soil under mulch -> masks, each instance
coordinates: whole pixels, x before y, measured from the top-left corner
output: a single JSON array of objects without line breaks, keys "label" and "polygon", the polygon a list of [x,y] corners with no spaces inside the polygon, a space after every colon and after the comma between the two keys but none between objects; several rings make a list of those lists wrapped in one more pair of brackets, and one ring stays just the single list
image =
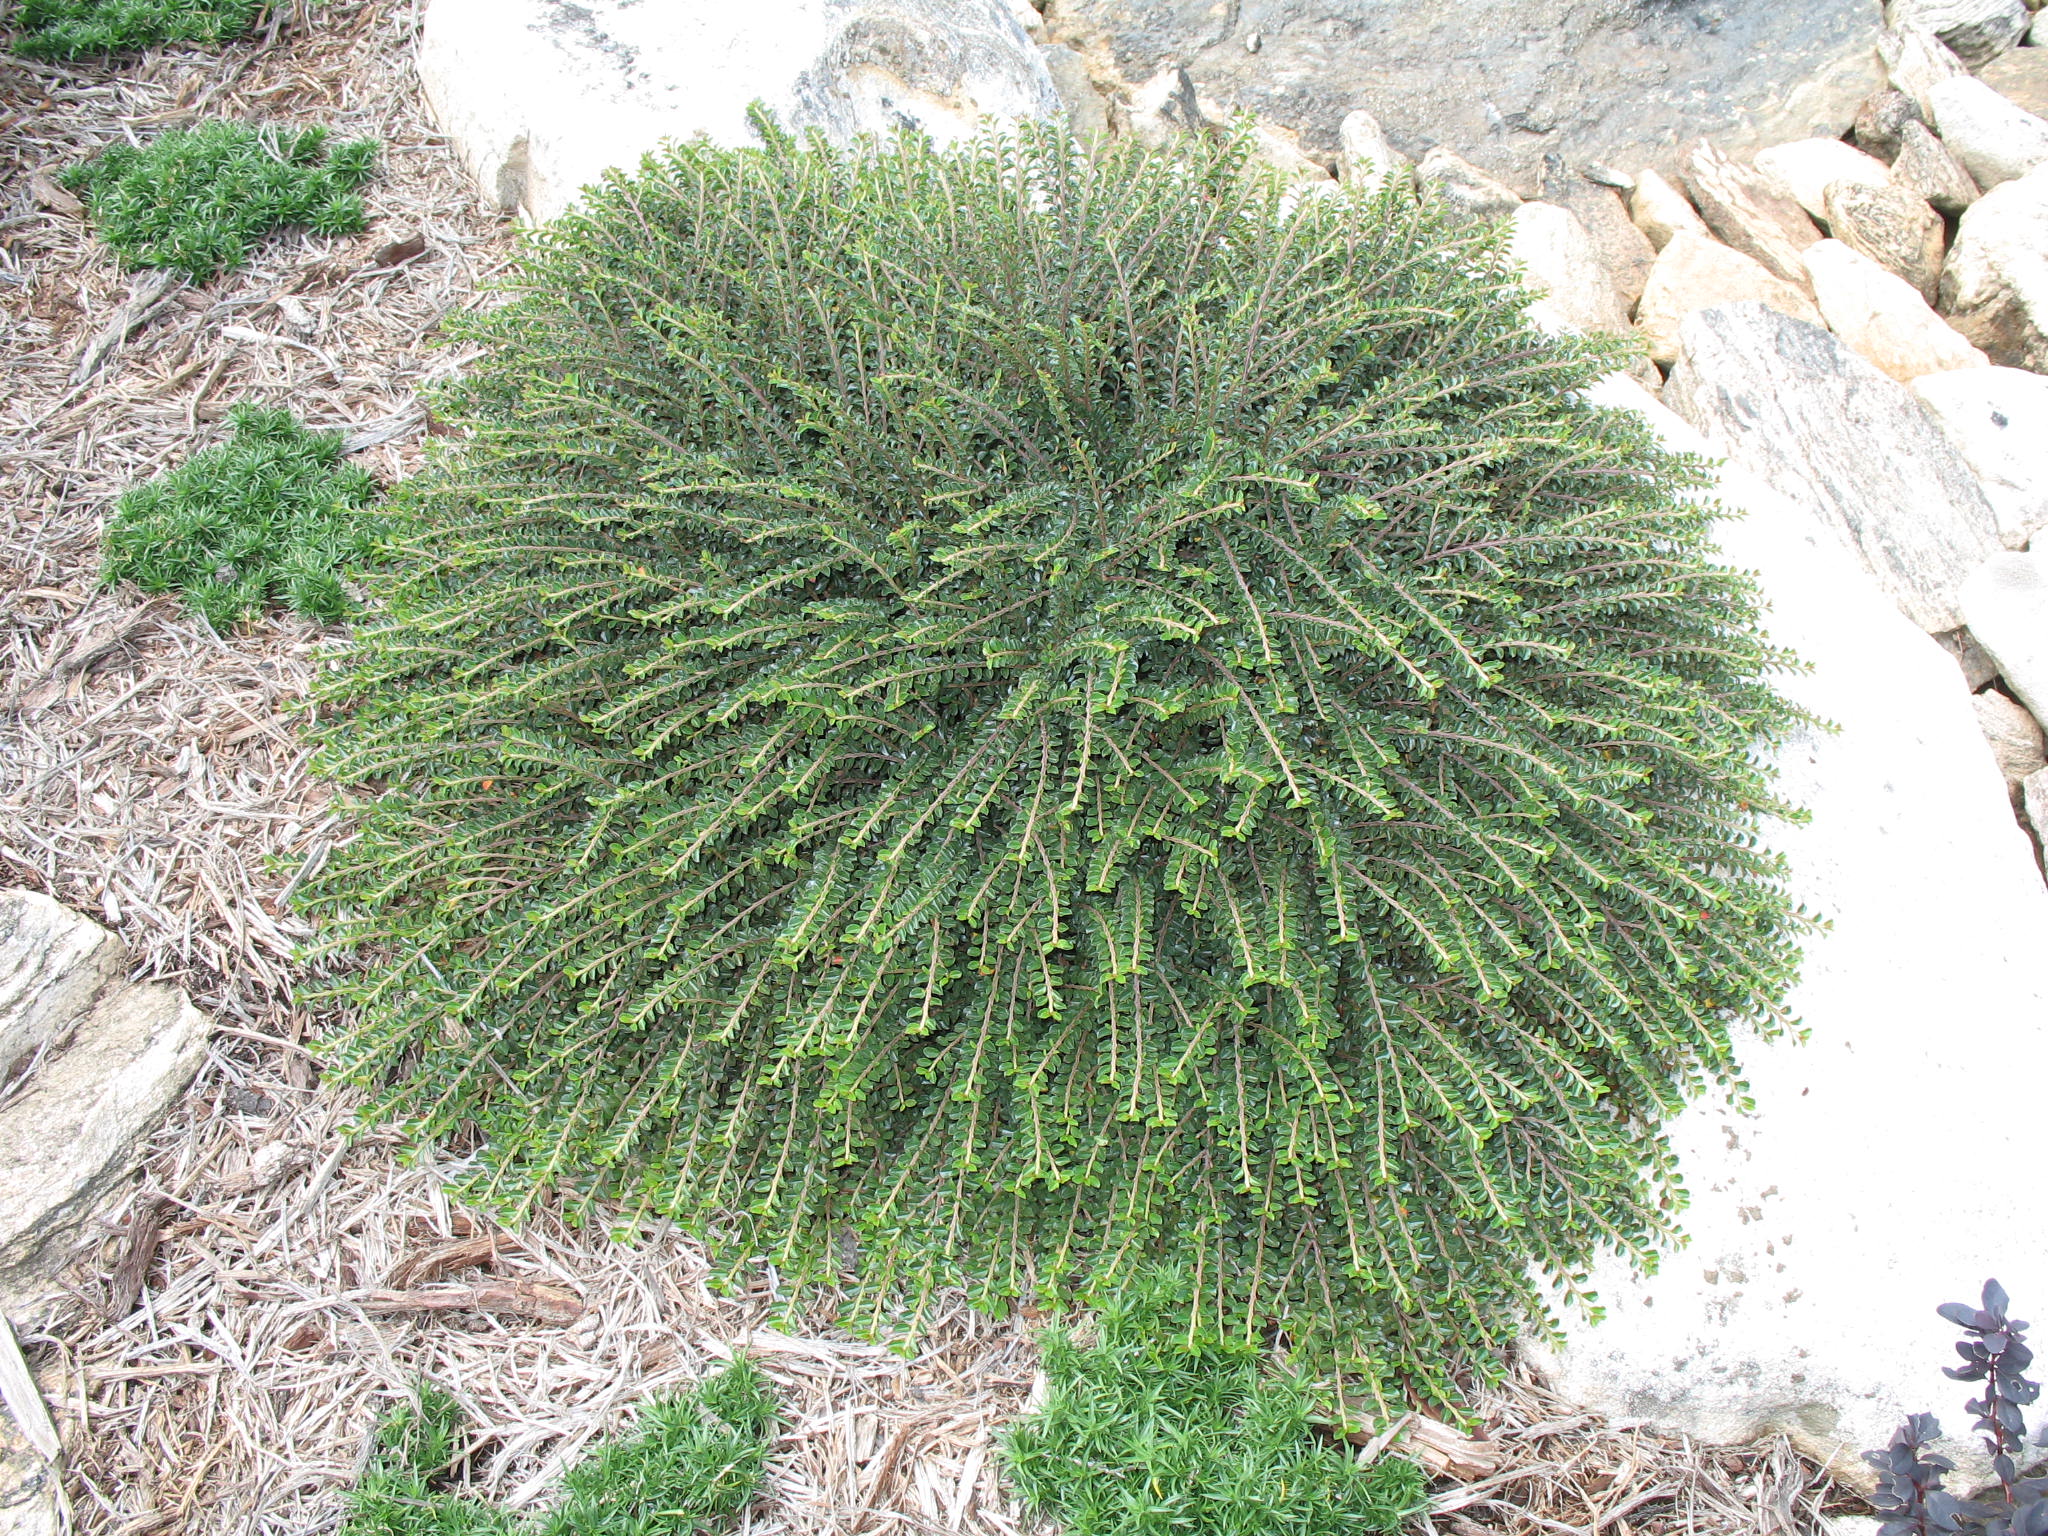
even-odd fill
[{"label": "soil under mulch", "polygon": [[[100,528],[117,493],[216,439],[232,403],[288,404],[315,425],[349,430],[363,465],[388,482],[414,467],[426,427],[417,392],[463,359],[435,343],[439,324],[504,269],[514,242],[421,115],[410,67],[418,11],[412,0],[332,0],[252,41],[212,53],[166,50],[117,67],[48,67],[0,55],[0,643],[0,884],[39,888],[122,933],[142,975],[178,981],[220,1022],[212,1053],[57,1321],[23,1340],[65,1429],[73,1522],[86,1533],[312,1533],[333,1529],[375,1418],[424,1376],[456,1393],[474,1422],[467,1466],[478,1488],[522,1506],[543,1500],[562,1468],[648,1394],[687,1383],[738,1347],[753,1350],[777,1385],[788,1417],[750,1533],[1016,1532],[1021,1525],[997,1474],[994,1433],[1024,1404],[1035,1374],[1028,1324],[948,1311],[905,1356],[785,1320],[770,1275],[742,1296],[713,1295],[695,1245],[669,1230],[603,1235],[544,1219],[506,1234],[449,1201],[450,1157],[375,1135],[344,1141],[348,1103],[322,1087],[305,1043],[320,1027],[291,1004],[295,945],[308,935],[289,893],[344,832],[309,776],[295,712],[333,634],[282,616],[223,637],[174,603],[98,586]],[[1438,1485],[1433,1528],[1454,1533],[1769,1536],[1823,1531],[1828,1486],[1783,1444],[1721,1452],[1574,1412],[1523,1375],[1475,1405],[1495,1466]],[[386,143],[366,236],[277,235],[242,269],[199,287],[121,271],[51,175],[102,144],[217,115],[316,125]]]}]

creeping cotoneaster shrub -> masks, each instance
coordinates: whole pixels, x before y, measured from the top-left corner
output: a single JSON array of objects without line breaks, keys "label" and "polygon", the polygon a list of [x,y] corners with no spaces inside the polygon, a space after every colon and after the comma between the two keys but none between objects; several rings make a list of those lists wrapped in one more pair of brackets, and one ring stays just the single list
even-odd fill
[{"label": "creeping cotoneaster shrub", "polygon": [[349,235],[365,228],[365,206],[356,191],[372,174],[379,145],[368,139],[332,144],[323,128],[287,129],[228,120],[209,120],[189,129],[169,129],[140,147],[116,143],[60,174],[59,181],[83,197],[100,237],[131,267],[172,268],[199,282],[241,265],[253,243],[277,227],[302,223],[320,235]]},{"label": "creeping cotoneaster shrub", "polygon": [[15,32],[12,50],[27,57],[62,61],[127,52],[165,43],[215,43],[247,33],[265,10],[264,0],[21,0],[10,20]]},{"label": "creeping cotoneaster shrub", "polygon": [[337,622],[355,611],[343,577],[370,558],[376,542],[375,481],[363,469],[341,463],[342,434],[310,431],[290,411],[242,405],[230,410],[231,438],[122,495],[106,530],[103,577],[107,581],[131,580],[148,593],[176,592],[220,630],[275,603],[322,622]]},{"label": "creeping cotoneaster shrub", "polygon": [[530,245],[514,297],[467,329],[484,351],[440,411],[471,434],[404,495],[383,608],[330,688],[324,771],[356,785],[362,830],[315,884],[331,942],[367,962],[334,993],[358,1019],[335,1059],[423,1133],[480,1132],[501,1202],[577,1191],[700,1223],[724,1261],[840,1280],[879,1307],[957,1280],[985,1300],[1115,1278],[1162,1256],[1195,1272],[1202,1308],[1436,1391],[1510,1332],[1535,1296],[1528,1265],[1569,1277],[1600,1244],[1645,1253],[1668,1233],[1677,1192],[1659,1126],[1704,1079],[1731,1073],[1730,1021],[1773,1018],[1796,956],[1791,914],[1752,830],[1770,795],[1753,748],[1785,725],[1745,578],[1715,565],[1694,470],[1660,451],[1639,419],[1585,402],[1613,349],[1539,335],[1495,245],[1395,196],[1299,201],[1247,169],[1243,146],[1090,158],[1050,129],[952,154],[909,138],[848,156],[763,126],[764,150],[686,146],[608,184]]},{"label": "creeping cotoneaster shrub", "polygon": [[1254,1344],[1219,1336],[1191,1316],[1187,1276],[1170,1270],[1139,1277],[1104,1307],[1092,1342],[1055,1332],[1044,1343],[1045,1401],[1004,1435],[1004,1465],[1029,1510],[1053,1521],[1066,1536],[1358,1536],[1395,1532],[1425,1505],[1426,1478],[1414,1462],[1389,1454],[1362,1467],[1349,1447],[1320,1437],[1313,1421],[1314,1394],[1305,1378],[1272,1369]]},{"label": "creeping cotoneaster shrub", "polygon": [[708,1536],[726,1530],[757,1496],[778,1414],[766,1380],[750,1361],[741,1358],[690,1391],[643,1406],[634,1433],[603,1443],[565,1474],[559,1502],[549,1514],[529,1520],[442,1485],[461,1438],[463,1411],[453,1397],[429,1385],[381,1422],[366,1471],[349,1496],[342,1536]]}]

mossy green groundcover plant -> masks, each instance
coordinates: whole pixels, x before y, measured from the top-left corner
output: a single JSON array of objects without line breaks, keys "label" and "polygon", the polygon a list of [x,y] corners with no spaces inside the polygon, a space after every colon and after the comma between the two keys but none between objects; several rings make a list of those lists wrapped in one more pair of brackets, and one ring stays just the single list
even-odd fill
[{"label": "mossy green groundcover plant", "polygon": [[176,592],[221,631],[275,603],[322,622],[337,622],[355,611],[343,577],[370,559],[376,546],[378,486],[364,470],[341,462],[342,434],[310,431],[288,410],[243,406],[232,408],[230,439],[122,495],[106,530],[102,577],[107,581],[131,580],[148,593]]},{"label": "mossy green groundcover plant", "polygon": [[1660,1126],[1706,1080],[1731,1074],[1730,1022],[1774,1020],[1797,955],[1794,917],[1754,829],[1773,803],[1756,748],[1787,727],[1746,579],[1716,564],[1696,469],[1660,450],[1639,418],[1585,401],[1617,349],[1540,335],[1493,236],[1463,234],[1401,196],[1296,198],[1248,168],[1242,140],[1177,154],[1085,153],[1053,129],[950,153],[908,138],[847,155],[761,124],[762,150],[685,146],[609,182],[531,243],[510,301],[466,325],[483,354],[438,410],[472,435],[403,495],[380,613],[328,687],[324,772],[351,785],[362,830],[312,886],[330,943],[365,962],[323,997],[355,1012],[338,1065],[424,1135],[479,1134],[495,1171],[476,1190],[507,1205],[564,1191],[690,1221],[732,1270],[759,1261],[847,1286],[869,1318],[955,1282],[982,1300],[1114,1285],[1154,1259],[1182,1262],[1219,1327],[1277,1327],[1310,1356],[1440,1395],[1510,1335],[1537,1297],[1529,1266],[1569,1278],[1601,1244],[1645,1254],[1669,1233],[1678,1190]]},{"label": "mossy green groundcover plant", "polygon": [[7,20],[14,30],[13,51],[26,57],[64,61],[130,52],[161,44],[215,43],[247,33],[266,10],[265,0],[20,0]]},{"label": "mossy green groundcover plant", "polygon": [[531,1520],[441,1486],[459,1451],[464,1414],[453,1398],[430,1385],[381,1423],[368,1468],[349,1496],[342,1536],[710,1536],[728,1530],[757,1495],[778,1416],[773,1397],[759,1370],[743,1357],[689,1392],[645,1405],[634,1433],[605,1443],[564,1475],[561,1500],[550,1514]]},{"label": "mossy green groundcover plant", "polygon": [[380,145],[368,139],[331,144],[325,129],[292,129],[228,120],[210,120],[189,129],[170,129],[142,145],[114,144],[59,175],[60,182],[83,197],[100,237],[131,267],[170,267],[199,282],[241,265],[254,242],[280,226],[303,224],[322,236],[358,233],[365,227],[365,207],[356,190],[372,175]]},{"label": "mossy green groundcover plant", "polygon": [[1348,1446],[1321,1437],[1312,1413],[1318,1397],[1307,1378],[1273,1370],[1255,1345],[1212,1332],[1190,1313],[1191,1286],[1180,1272],[1166,1270],[1140,1277],[1103,1308],[1092,1343],[1054,1332],[1043,1343],[1046,1401],[1007,1431],[1004,1466],[1030,1511],[1056,1522],[1066,1536],[1353,1536],[1395,1532],[1426,1503],[1424,1474],[1413,1462],[1388,1454],[1362,1467]]}]

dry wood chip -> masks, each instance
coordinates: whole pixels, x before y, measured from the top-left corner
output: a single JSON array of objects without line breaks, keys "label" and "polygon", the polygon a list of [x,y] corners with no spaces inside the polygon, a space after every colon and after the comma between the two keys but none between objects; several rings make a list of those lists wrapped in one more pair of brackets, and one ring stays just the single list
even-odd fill
[{"label": "dry wood chip", "polygon": [[124,1318],[133,1311],[144,1287],[150,1265],[158,1249],[166,1219],[173,1203],[160,1195],[140,1200],[131,1212],[120,1258],[110,1279],[107,1314],[110,1319]]},{"label": "dry wood chip", "polygon": [[46,171],[39,169],[30,176],[30,190],[37,203],[46,209],[71,217],[81,217],[85,211],[85,206],[78,198],[53,179]]},{"label": "dry wood chip", "polygon": [[439,1312],[472,1310],[503,1313],[563,1326],[576,1322],[585,1313],[582,1301],[568,1287],[519,1277],[470,1286],[449,1286],[405,1291],[377,1290],[360,1298],[364,1310],[375,1313]]},{"label": "dry wood chip", "polygon": [[467,1268],[491,1265],[499,1253],[518,1249],[518,1243],[503,1232],[486,1232],[456,1240],[404,1258],[393,1270],[385,1283],[390,1290],[405,1290],[437,1280],[443,1276]]}]

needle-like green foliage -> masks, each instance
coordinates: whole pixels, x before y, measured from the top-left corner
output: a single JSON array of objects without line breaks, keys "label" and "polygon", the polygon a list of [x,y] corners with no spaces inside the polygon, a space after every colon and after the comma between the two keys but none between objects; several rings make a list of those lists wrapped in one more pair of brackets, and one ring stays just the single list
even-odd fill
[{"label": "needle-like green foliage", "polygon": [[1540,335],[1496,244],[1398,196],[1300,198],[1248,171],[1242,141],[1172,156],[1123,147],[1095,160],[1050,128],[952,153],[908,138],[853,154],[792,142],[765,125],[762,151],[688,145],[612,181],[529,246],[515,295],[467,329],[483,353],[439,410],[473,434],[403,497],[397,573],[328,696],[324,771],[354,785],[362,829],[314,884],[330,940],[368,962],[329,996],[356,1010],[339,1066],[425,1134],[480,1131],[504,1201],[567,1188],[678,1216],[705,1229],[722,1261],[846,1283],[877,1307],[959,1281],[985,1301],[1179,1260],[1212,1315],[1283,1325],[1299,1347],[1438,1392],[1520,1325],[1539,1270],[1570,1277],[1601,1244],[1646,1253],[1669,1232],[1677,1189],[1660,1126],[1705,1079],[1731,1073],[1730,1022],[1772,1019],[1796,960],[1792,916],[1753,830],[1771,801],[1756,745],[1785,725],[1747,579],[1716,564],[1696,469],[1661,451],[1640,419],[1584,400],[1615,349]]},{"label": "needle-like green foliage", "polygon": [[690,1392],[645,1405],[635,1434],[604,1443],[565,1475],[561,1500],[550,1514],[529,1521],[441,1486],[460,1450],[464,1415],[452,1396],[423,1385],[416,1404],[401,1405],[380,1425],[369,1466],[350,1496],[343,1536],[704,1536],[727,1530],[756,1496],[777,1421],[777,1409],[764,1377],[743,1357]]},{"label": "needle-like green foliage", "polygon": [[265,0],[20,0],[10,21],[14,29],[13,51],[28,57],[58,61],[131,52],[160,44],[215,43],[247,33],[265,11]]},{"label": "needle-like green foliage", "polygon": [[340,463],[342,434],[310,431],[288,410],[238,406],[230,412],[231,438],[121,496],[105,534],[103,580],[132,580],[146,592],[179,592],[220,631],[274,603],[323,622],[337,622],[355,611],[342,575],[371,558],[379,523],[372,507],[379,489],[365,470]]},{"label": "needle-like green foliage", "polygon": [[1272,1369],[1253,1344],[1219,1336],[1192,1310],[1186,1276],[1167,1271],[1140,1276],[1102,1310],[1093,1344],[1056,1332],[1045,1339],[1041,1361],[1048,1389],[1042,1407],[1013,1426],[1005,1438],[1004,1461],[1011,1480],[1032,1512],[1056,1521],[1066,1536],[1358,1536],[1394,1532],[1425,1503],[1425,1477],[1412,1462],[1390,1455],[1361,1468],[1353,1452],[1320,1436],[1313,1422],[1313,1392],[1306,1378]]},{"label": "needle-like green foliage", "polygon": [[293,130],[229,120],[209,120],[189,129],[170,129],[143,145],[113,144],[59,175],[62,184],[83,196],[100,236],[132,267],[171,267],[199,282],[240,265],[253,242],[280,226],[303,224],[322,236],[358,233],[365,227],[365,209],[357,190],[371,176],[380,147],[368,138],[330,145],[326,131],[317,127]]}]

